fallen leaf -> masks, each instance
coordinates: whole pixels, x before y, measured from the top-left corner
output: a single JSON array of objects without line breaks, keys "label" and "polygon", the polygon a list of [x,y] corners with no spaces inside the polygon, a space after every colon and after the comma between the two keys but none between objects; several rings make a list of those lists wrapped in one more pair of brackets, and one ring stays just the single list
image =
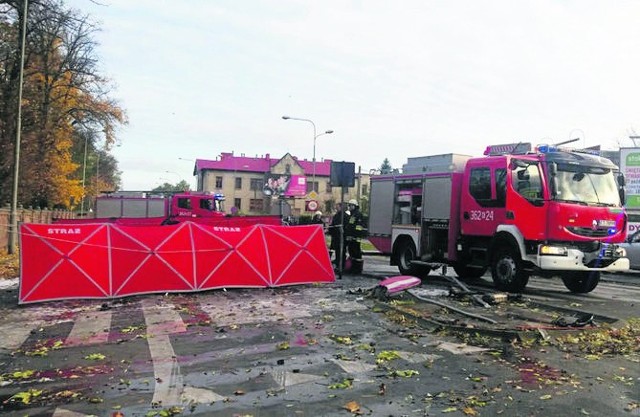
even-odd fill
[{"label": "fallen leaf", "polygon": [[552,398],[552,396],[548,394],[546,395],[544,395],[539,398],[542,400],[548,400]]},{"label": "fallen leaf", "polygon": [[354,401],[351,401],[346,404],[342,407],[352,413],[359,413],[360,411],[360,407],[358,403]]},{"label": "fallen leaf", "polygon": [[410,378],[415,375],[419,375],[419,372],[415,370],[395,370],[390,373],[390,376],[395,377],[399,377]]},{"label": "fallen leaf", "polygon": [[352,385],[352,380],[348,379],[346,379],[341,382],[329,385],[328,389],[347,389],[351,387]]},{"label": "fallen leaf", "polygon": [[473,416],[477,416],[478,414],[476,410],[471,407],[466,406],[462,411],[465,415]]},{"label": "fallen leaf", "polygon": [[18,401],[26,405],[30,404],[33,399],[38,397],[42,394],[42,390],[29,389],[28,391],[19,392],[10,397],[6,402],[12,402],[12,401],[16,402]]},{"label": "fallen leaf", "polygon": [[91,360],[102,360],[106,358],[106,356],[100,353],[93,353],[95,354],[90,354],[84,357],[84,359]]},{"label": "fallen leaf", "polygon": [[288,350],[290,348],[290,344],[286,341],[281,343],[280,342],[277,346],[277,349],[280,350]]},{"label": "fallen leaf", "polygon": [[380,364],[391,361],[396,359],[400,359],[400,356],[397,351],[382,351],[377,355],[376,360],[376,364]]}]

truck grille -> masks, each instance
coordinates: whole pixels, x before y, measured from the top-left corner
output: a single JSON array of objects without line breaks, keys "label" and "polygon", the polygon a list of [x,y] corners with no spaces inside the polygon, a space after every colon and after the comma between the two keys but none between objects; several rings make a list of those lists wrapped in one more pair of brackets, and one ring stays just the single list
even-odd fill
[{"label": "truck grille", "polygon": [[569,227],[566,229],[577,235],[588,237],[605,237],[609,236],[609,228],[602,228],[594,229],[587,227]]}]

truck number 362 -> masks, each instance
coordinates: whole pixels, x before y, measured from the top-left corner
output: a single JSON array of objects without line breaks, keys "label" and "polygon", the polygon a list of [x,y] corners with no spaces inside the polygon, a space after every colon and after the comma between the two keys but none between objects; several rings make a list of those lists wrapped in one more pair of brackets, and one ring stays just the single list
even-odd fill
[{"label": "truck number 362", "polygon": [[471,210],[470,213],[470,220],[473,221],[493,221],[494,219],[494,211],[490,210]]}]

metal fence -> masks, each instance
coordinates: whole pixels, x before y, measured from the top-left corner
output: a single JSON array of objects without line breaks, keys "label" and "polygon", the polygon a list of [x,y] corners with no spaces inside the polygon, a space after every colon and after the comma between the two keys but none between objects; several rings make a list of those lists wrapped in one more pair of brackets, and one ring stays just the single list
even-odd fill
[{"label": "metal fence", "polygon": [[[71,219],[76,217],[74,212],[62,210],[32,209],[19,208],[17,212],[17,219],[18,223],[42,223],[47,224],[51,223],[54,218]],[[10,207],[0,208],[0,252],[4,252],[8,249],[10,226]]]}]

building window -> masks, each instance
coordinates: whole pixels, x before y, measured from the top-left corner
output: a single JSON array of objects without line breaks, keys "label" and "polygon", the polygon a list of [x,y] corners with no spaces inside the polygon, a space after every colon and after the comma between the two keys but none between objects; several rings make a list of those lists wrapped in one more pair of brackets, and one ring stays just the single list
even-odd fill
[{"label": "building window", "polygon": [[311,192],[312,190],[316,192],[317,193],[319,189],[317,181],[307,181],[306,185],[306,189],[307,193]]},{"label": "building window", "polygon": [[264,209],[264,200],[262,199],[250,199],[250,211],[255,212],[262,212]]},{"label": "building window", "polygon": [[235,180],[235,189],[239,189],[238,190],[242,188],[242,178],[238,177],[236,177]]},{"label": "building window", "polygon": [[250,190],[253,191],[258,191],[262,190],[263,180],[264,179],[255,179],[255,178],[250,180]]},{"label": "building window", "polygon": [[327,181],[326,184],[326,191],[327,193],[331,193],[332,191],[332,187],[330,181]]},{"label": "building window", "polygon": [[234,205],[237,209],[239,212],[241,209],[241,198],[235,198],[234,201]]},{"label": "building window", "polygon": [[223,177],[221,176],[216,176],[215,179],[215,187],[219,189],[222,188],[223,181]]},{"label": "building window", "polygon": [[362,187],[362,195],[368,195],[368,189],[367,184],[363,184]]}]

